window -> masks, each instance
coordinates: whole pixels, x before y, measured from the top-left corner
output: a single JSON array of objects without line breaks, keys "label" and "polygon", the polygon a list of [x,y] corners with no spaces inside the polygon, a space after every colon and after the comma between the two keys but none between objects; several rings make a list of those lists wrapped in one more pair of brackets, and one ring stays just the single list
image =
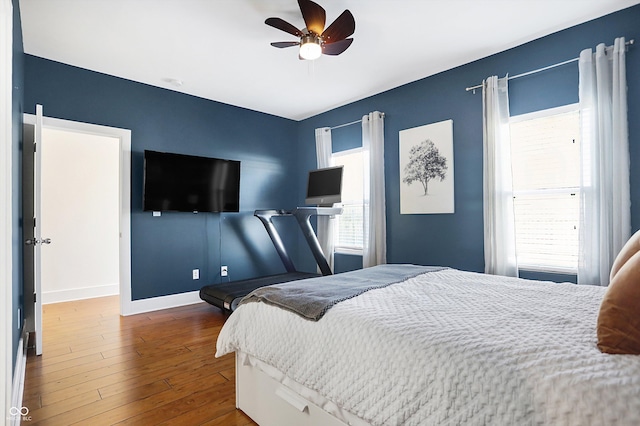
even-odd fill
[{"label": "window", "polygon": [[344,166],[343,173],[342,196],[343,214],[336,216],[337,224],[335,234],[335,251],[339,253],[362,254],[363,244],[363,155],[362,148],[357,148],[339,152],[333,154],[333,163],[336,167],[340,165]]},{"label": "window", "polygon": [[516,240],[516,249],[519,267],[530,270],[567,273],[576,273],[578,258],[578,235],[580,192],[580,169],[579,112],[577,104],[514,117],[510,121]]}]

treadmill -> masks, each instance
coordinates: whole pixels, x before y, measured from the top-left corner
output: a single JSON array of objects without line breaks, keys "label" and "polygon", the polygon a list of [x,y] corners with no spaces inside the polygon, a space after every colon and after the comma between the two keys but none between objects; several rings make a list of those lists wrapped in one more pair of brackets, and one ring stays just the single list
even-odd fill
[{"label": "treadmill", "polygon": [[[310,221],[311,216],[334,216],[342,213],[342,208],[336,207],[299,207],[292,211],[284,210],[257,210],[253,213],[263,224],[272,241],[278,254],[286,269],[286,273],[272,275],[249,279],[210,285],[202,287],[199,293],[201,299],[229,313],[235,310],[240,300],[254,290],[265,286],[321,276],[332,275],[332,272],[323,253]],[[272,217],[282,217],[285,216],[293,216],[297,221],[310,248],[322,275],[297,271],[272,221]]]}]

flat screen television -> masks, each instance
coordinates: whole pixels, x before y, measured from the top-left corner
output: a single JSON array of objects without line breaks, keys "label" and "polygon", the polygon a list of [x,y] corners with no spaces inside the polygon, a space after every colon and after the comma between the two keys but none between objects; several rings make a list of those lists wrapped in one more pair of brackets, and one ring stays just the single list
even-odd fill
[{"label": "flat screen television", "polygon": [[144,171],[143,210],[148,211],[207,212],[239,212],[240,180],[240,161],[144,150]]},{"label": "flat screen television", "polygon": [[343,166],[332,167],[313,170],[309,171],[308,178],[307,191],[305,203],[309,205],[331,206],[335,203],[341,203],[342,178],[343,174]]}]

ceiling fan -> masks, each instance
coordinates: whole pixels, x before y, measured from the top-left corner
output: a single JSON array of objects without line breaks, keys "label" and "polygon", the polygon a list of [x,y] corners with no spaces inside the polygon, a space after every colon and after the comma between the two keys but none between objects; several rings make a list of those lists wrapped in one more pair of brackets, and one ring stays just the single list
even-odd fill
[{"label": "ceiling fan", "polygon": [[330,25],[325,29],[326,12],[321,6],[310,0],[297,0],[307,28],[301,30],[280,18],[274,17],[266,19],[265,24],[299,37],[299,41],[279,42],[272,42],[271,45],[278,48],[283,48],[295,46],[300,46],[299,55],[300,59],[314,60],[323,54],[330,55],[338,55],[345,51],[353,42],[353,38],[347,38],[355,32],[355,21],[350,11],[346,10]]}]

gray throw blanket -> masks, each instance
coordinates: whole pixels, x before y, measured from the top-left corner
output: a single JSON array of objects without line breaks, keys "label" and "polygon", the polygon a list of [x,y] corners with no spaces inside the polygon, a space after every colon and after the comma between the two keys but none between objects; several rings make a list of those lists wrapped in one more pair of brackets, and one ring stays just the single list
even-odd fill
[{"label": "gray throw blanket", "polygon": [[255,290],[241,300],[240,305],[252,302],[264,302],[293,312],[306,319],[317,321],[333,306],[340,302],[357,296],[372,289],[382,288],[392,284],[401,282],[427,272],[431,272],[446,269],[442,267],[432,267],[402,264],[387,264],[323,277],[313,278],[272,285]]}]

